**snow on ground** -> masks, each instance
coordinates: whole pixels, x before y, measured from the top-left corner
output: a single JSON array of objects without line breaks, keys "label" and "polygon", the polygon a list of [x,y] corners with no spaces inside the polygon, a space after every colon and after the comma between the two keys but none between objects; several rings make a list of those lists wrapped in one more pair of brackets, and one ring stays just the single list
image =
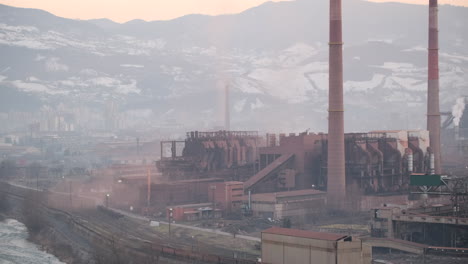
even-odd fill
[{"label": "snow on ground", "polygon": [[254,110],[259,109],[265,107],[265,104],[258,98],[256,98],[255,103],[251,103],[250,106],[251,109]]},{"label": "snow on ground", "polygon": [[314,89],[318,90],[327,91],[328,91],[329,81],[329,77],[328,79],[329,74],[324,72],[320,73],[311,73],[307,72],[303,74],[309,81]]},{"label": "snow on ground", "polygon": [[279,64],[283,67],[289,67],[297,65],[307,59],[317,54],[318,52],[315,48],[306,44],[302,43],[296,43],[296,44],[284,50],[280,56],[278,58]]},{"label": "snow on ground", "polygon": [[386,76],[382,74],[374,74],[371,80],[367,81],[346,81],[344,84],[344,90],[345,92],[356,91],[367,91],[378,87],[382,85],[384,82]]},{"label": "snow on ground", "polygon": [[427,47],[421,46],[416,46],[412,47],[408,49],[405,49],[402,51],[407,52],[422,51],[427,52]]},{"label": "snow on ground", "polygon": [[15,80],[15,81],[8,82],[13,85],[20,90],[27,92],[40,93],[45,93],[53,95],[56,94],[66,94],[69,92],[60,90],[56,87],[50,85],[38,83],[36,82],[26,82],[19,80]]},{"label": "snow on ground", "polygon": [[133,79],[129,81],[131,82],[127,84],[122,84],[122,83],[116,87],[116,92],[122,94],[137,93],[138,95],[141,91],[137,86],[137,81]]},{"label": "snow on ground", "polygon": [[247,99],[243,98],[245,99],[240,100],[236,102],[235,102],[234,106],[234,110],[239,113],[240,112],[242,112],[246,104],[247,100]]},{"label": "snow on ground", "polygon": [[[288,68],[258,68],[249,73],[248,76],[249,82],[246,82],[250,86],[240,88],[241,91],[246,91],[252,93],[252,91],[265,93],[284,100],[290,103],[302,103],[311,99],[307,96],[307,91],[319,89],[326,89],[326,87],[322,85],[325,77],[324,74],[327,70],[326,62],[315,62],[303,66]],[[315,82],[315,77],[317,77],[317,82]]]},{"label": "snow on ground", "polygon": [[59,58],[55,57],[51,58],[49,58],[45,63],[45,69],[49,72],[65,72],[69,70],[68,66],[59,62],[60,60]]},{"label": "snow on ground", "polygon": [[174,66],[160,65],[160,69],[162,73],[172,76],[174,81],[179,82],[185,82],[189,81],[189,79],[185,74],[183,68],[176,66]]},{"label": "snow on ground", "polygon": [[393,81],[402,87],[406,90],[413,91],[420,91],[422,92],[427,90],[427,82],[424,80],[416,79],[407,77],[407,78],[398,77],[394,76],[396,77],[390,77]]},{"label": "snow on ground", "polygon": [[263,94],[263,92],[261,89],[261,85],[258,81],[248,78],[244,77],[235,78],[232,85],[243,93],[252,94]]},{"label": "snow on ground", "polygon": [[407,73],[411,72],[415,70],[415,66],[413,64],[409,63],[404,63],[390,62],[386,62],[381,66],[373,66],[371,67],[386,69],[398,72],[407,72]]},{"label": "snow on ground", "polygon": [[439,57],[449,59],[453,62],[457,63],[468,62],[468,56],[464,56],[456,54],[453,54],[443,53],[442,52],[438,54],[441,56]]},{"label": "snow on ground", "polygon": [[124,81],[110,77],[104,76],[100,77],[99,77],[91,79],[86,81],[86,84],[89,84],[93,86],[101,87],[114,88],[114,92],[121,94],[138,93],[142,92],[141,91],[137,86],[137,81],[133,79],[126,81]]},{"label": "snow on ground", "polygon": [[311,85],[307,79],[304,76],[303,72],[297,69],[285,69],[277,70],[262,68],[264,69],[257,69],[250,73],[249,77],[253,79],[258,80],[262,83],[262,87],[265,93],[267,93],[274,97],[281,98],[285,100],[289,103],[300,103],[308,100],[309,99],[306,95],[306,88]]},{"label": "snow on ground", "polygon": [[130,64],[120,64],[120,67],[133,68],[144,68],[144,65]]}]

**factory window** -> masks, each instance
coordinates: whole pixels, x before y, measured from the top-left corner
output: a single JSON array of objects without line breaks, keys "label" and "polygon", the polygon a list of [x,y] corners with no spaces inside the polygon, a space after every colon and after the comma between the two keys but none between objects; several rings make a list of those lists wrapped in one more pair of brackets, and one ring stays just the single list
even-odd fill
[{"label": "factory window", "polygon": [[244,189],[242,188],[233,188],[232,191],[241,191]]}]

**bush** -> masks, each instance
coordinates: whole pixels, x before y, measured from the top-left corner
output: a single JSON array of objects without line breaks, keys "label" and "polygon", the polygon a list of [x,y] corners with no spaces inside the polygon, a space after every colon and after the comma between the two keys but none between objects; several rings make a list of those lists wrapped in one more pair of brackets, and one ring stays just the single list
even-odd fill
[{"label": "bush", "polygon": [[7,196],[5,192],[0,191],[0,213],[5,213],[9,211],[10,210],[10,206],[9,201]]},{"label": "bush", "polygon": [[29,232],[34,235],[40,232],[46,225],[42,210],[41,209],[42,205],[41,202],[43,197],[34,191],[30,191],[25,197],[22,205],[23,221]]}]

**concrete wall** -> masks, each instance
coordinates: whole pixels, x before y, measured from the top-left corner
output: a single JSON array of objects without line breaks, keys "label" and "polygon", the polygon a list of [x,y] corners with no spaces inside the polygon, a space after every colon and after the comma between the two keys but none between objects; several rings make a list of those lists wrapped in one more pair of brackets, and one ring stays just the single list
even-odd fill
[{"label": "concrete wall", "polygon": [[290,201],[280,202],[276,203],[272,201],[252,201],[252,211],[255,216],[266,217],[271,217],[277,219],[289,218],[295,222],[303,222],[307,220],[320,212],[324,208],[325,204],[325,198],[323,197],[313,199],[309,199],[297,201]]},{"label": "concrete wall", "polygon": [[319,198],[317,199],[300,201],[296,201],[285,203],[275,205],[275,218],[280,219],[287,217],[297,221],[304,221],[311,216],[320,212],[323,207],[324,209],[325,203],[325,198]]},{"label": "concrete wall", "polygon": [[293,263],[308,264],[318,263],[323,264],[371,264],[371,248],[367,245],[363,246],[360,240],[346,241],[334,241],[305,238],[281,235],[262,233],[262,261],[266,263],[277,264],[289,264]]},{"label": "concrete wall", "polygon": [[308,263],[335,264],[336,254],[334,241],[318,240],[296,237],[262,233],[262,261],[266,263],[277,264],[284,264],[299,263],[304,264]]},{"label": "concrete wall", "polygon": [[337,264],[363,264],[363,258],[362,254],[363,252],[362,245],[362,241],[353,239],[353,241],[338,241],[337,244],[337,252],[338,250],[337,259]]}]

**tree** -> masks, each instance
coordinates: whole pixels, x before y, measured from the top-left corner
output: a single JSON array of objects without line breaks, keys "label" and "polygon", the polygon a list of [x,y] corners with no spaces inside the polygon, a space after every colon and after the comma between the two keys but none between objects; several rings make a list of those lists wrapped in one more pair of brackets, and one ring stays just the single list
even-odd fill
[{"label": "tree", "polygon": [[10,204],[8,198],[7,192],[9,188],[9,185],[5,184],[2,184],[2,188],[0,190],[0,213],[4,213],[9,211],[10,209]]},{"label": "tree", "polygon": [[29,232],[34,235],[39,233],[46,225],[46,221],[41,210],[43,197],[39,193],[35,191],[30,191],[24,198],[22,205],[23,221]]},{"label": "tree", "polygon": [[3,160],[0,164],[0,179],[4,179],[5,180],[10,178],[16,175],[17,169],[15,162],[11,160]]}]

